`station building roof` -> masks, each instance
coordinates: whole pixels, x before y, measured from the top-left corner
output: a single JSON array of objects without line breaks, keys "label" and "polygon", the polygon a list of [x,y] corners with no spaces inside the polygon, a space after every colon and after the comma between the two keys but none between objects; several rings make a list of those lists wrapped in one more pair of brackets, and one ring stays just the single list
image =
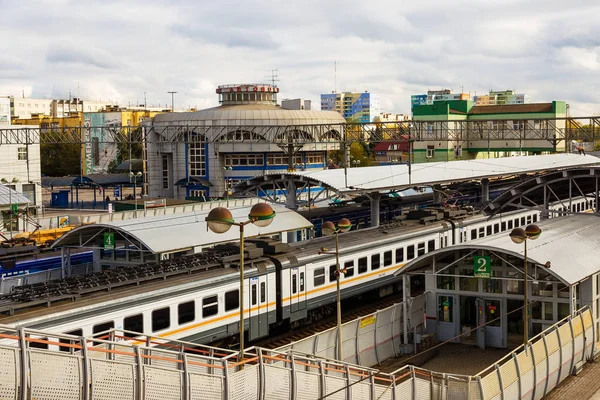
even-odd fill
[{"label": "station building roof", "polygon": [[[543,231],[537,240],[527,240],[528,262],[543,266],[550,262],[548,272],[566,284],[572,285],[600,271],[600,262],[597,255],[600,250],[600,217],[588,214],[555,218],[541,221],[537,224]],[[508,231],[502,233],[471,241],[466,245],[453,246],[429,253],[412,261],[395,274],[399,274],[420,268],[430,263],[429,258],[434,255],[462,249],[495,251],[515,256],[524,259],[524,245],[514,243],[511,239]]]},{"label": "station building roof", "polygon": [[0,206],[8,206],[11,204],[21,204],[34,203],[22,194],[12,189],[6,185],[0,185]]},{"label": "station building roof", "polygon": [[[239,239],[239,230],[234,226],[227,232],[223,234],[217,234],[208,229],[205,219],[210,210],[171,215],[166,215],[100,223],[82,226],[69,232],[56,241],[53,247],[102,247],[103,232],[115,232],[115,242],[119,243],[117,235],[136,243],[140,242],[142,249],[154,253],[168,253],[200,246],[206,246],[219,243],[234,241]],[[277,214],[269,226],[262,228],[249,224],[245,226],[245,237],[266,235],[312,227],[312,223],[294,211],[278,205],[271,205]],[[235,221],[247,221],[251,207],[245,207],[229,208]]]},{"label": "station building roof", "polygon": [[292,172],[262,175],[255,177],[236,185],[235,191],[242,192],[254,185],[262,184],[272,176],[277,180],[296,176],[299,181],[310,181],[312,185],[320,185],[340,193],[364,193],[403,189],[418,186],[428,186],[497,177],[518,175],[543,171],[570,168],[586,165],[600,164],[600,158],[591,155],[583,156],[576,154],[555,154],[551,155],[526,156],[486,159],[466,160],[412,164],[409,175],[409,166],[405,164],[355,168]]}]

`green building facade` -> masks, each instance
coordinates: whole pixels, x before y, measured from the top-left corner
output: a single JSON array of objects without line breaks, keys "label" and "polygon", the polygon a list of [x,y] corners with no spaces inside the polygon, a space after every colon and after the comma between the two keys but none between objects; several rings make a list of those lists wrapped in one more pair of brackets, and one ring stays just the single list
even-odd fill
[{"label": "green building facade", "polygon": [[[555,148],[555,144],[550,141],[536,138],[533,134],[529,137],[528,132],[539,132],[544,129],[554,130],[556,140],[560,139],[565,127],[565,120],[549,121],[558,118],[566,118],[566,103],[562,102],[495,105],[476,106],[473,101],[466,100],[437,101],[433,104],[415,106],[413,110],[413,120],[426,122],[423,132],[418,132],[419,138],[413,144],[413,162],[452,161],[450,160],[507,157],[515,155],[542,154],[565,150],[562,148]],[[503,137],[527,137],[527,140],[488,140],[488,138]],[[442,132],[447,132],[448,140],[441,141],[434,139],[445,136]],[[511,135],[504,135],[510,131]]]}]

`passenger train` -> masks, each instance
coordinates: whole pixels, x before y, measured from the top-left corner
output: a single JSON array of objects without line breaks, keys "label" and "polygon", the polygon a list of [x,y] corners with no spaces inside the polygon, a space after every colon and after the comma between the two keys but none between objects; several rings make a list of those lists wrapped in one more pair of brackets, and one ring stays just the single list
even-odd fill
[{"label": "passenger train", "polygon": [[[238,336],[239,306],[239,276],[235,259],[224,257],[202,272],[155,280],[102,292],[92,293],[74,302],[60,302],[18,310],[15,315],[0,315],[0,324],[46,330],[80,336],[88,336],[106,331],[111,328],[144,333],[167,339],[182,339],[205,344],[234,339]],[[266,337],[278,329],[308,322],[317,319],[336,301],[335,257],[331,255],[319,254],[322,247],[334,248],[334,237],[321,237],[289,245],[257,239],[246,240],[264,249],[264,255],[248,259],[245,268],[245,297],[244,302],[247,336],[250,341]],[[514,228],[539,221],[540,212],[535,210],[520,210],[489,218],[481,214],[474,214],[461,219],[447,219],[424,225],[414,222],[407,222],[400,226],[372,228],[340,234],[340,265],[347,272],[340,277],[342,298],[348,298],[369,292],[381,296],[400,290],[400,279],[393,274],[408,262],[434,250],[509,231]],[[571,206],[561,203],[551,205],[552,210],[582,212],[594,208],[593,198],[572,199]]]}]

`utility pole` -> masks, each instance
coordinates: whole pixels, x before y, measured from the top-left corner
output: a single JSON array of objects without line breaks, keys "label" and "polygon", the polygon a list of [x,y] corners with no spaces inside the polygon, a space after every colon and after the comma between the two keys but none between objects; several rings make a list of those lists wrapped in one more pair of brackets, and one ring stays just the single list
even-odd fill
[{"label": "utility pole", "polygon": [[172,112],[174,112],[174,94],[179,93],[175,91],[170,91],[167,93],[171,94],[172,98]]}]

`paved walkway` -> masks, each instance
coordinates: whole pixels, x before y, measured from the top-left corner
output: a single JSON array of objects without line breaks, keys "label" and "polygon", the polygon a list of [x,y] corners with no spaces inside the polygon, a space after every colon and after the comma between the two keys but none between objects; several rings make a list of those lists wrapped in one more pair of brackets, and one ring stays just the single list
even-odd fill
[{"label": "paved walkway", "polygon": [[546,400],[557,400],[561,399],[576,400],[600,400],[600,362],[589,362],[583,365],[583,370],[576,376],[571,376],[567,378],[555,389],[546,397]]}]

